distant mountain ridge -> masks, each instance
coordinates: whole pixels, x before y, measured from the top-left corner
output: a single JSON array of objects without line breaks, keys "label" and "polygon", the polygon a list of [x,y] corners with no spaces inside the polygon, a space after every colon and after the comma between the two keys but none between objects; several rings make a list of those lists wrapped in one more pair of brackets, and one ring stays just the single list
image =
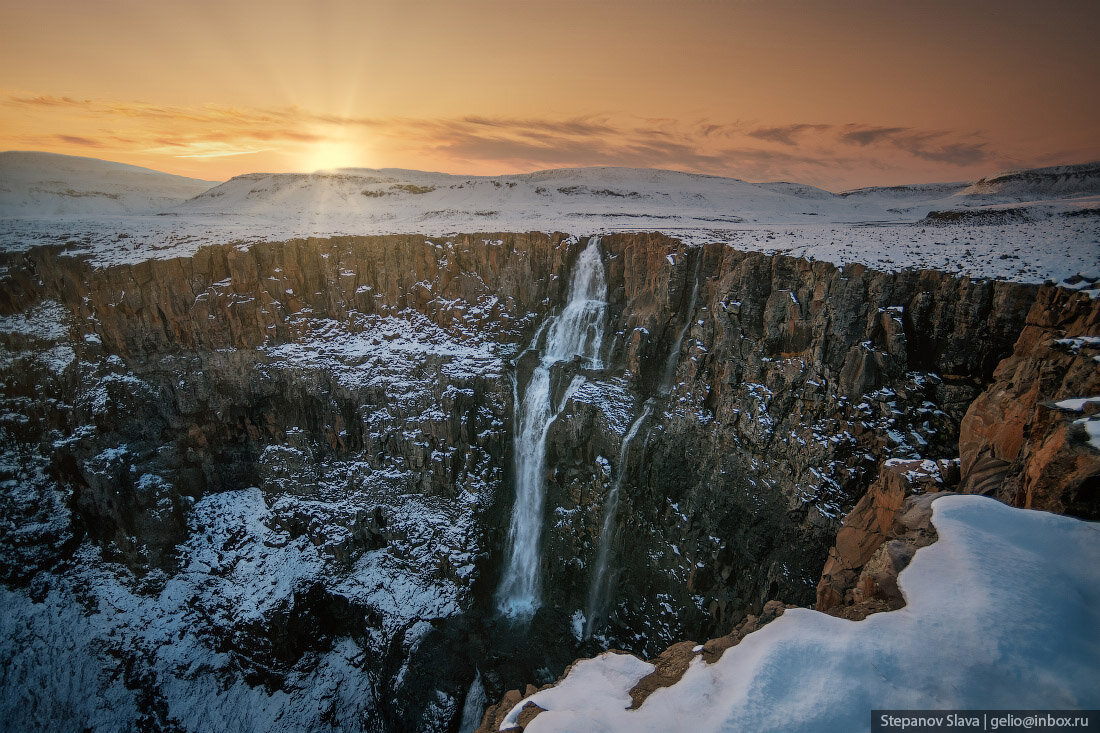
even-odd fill
[{"label": "distant mountain ridge", "polygon": [[321,221],[335,230],[361,233],[419,231],[427,227],[458,231],[506,231],[626,228],[670,231],[749,224],[919,222],[931,212],[964,211],[1026,202],[1052,210],[1096,206],[1084,199],[1100,196],[1100,162],[1007,172],[976,181],[859,188],[837,194],[811,185],[781,181],[758,183],[720,176],[655,169],[611,167],[566,168],[497,176],[472,176],[392,168],[378,169],[346,168],[304,173],[248,173],[218,184],[95,159],[33,152],[0,152],[0,216],[29,218],[170,213],[179,217],[247,221],[276,226]]},{"label": "distant mountain ridge", "polygon": [[971,196],[994,195],[1025,197],[1056,194],[1069,195],[1100,194],[1100,160],[1089,163],[1046,167],[1005,172],[988,178],[979,179],[964,190],[962,194]]},{"label": "distant mountain ridge", "polygon": [[8,151],[0,153],[0,216],[48,216],[71,215],[138,214],[156,213],[176,205],[208,189],[217,183],[165,173],[142,167],[90,158],[41,152]]}]

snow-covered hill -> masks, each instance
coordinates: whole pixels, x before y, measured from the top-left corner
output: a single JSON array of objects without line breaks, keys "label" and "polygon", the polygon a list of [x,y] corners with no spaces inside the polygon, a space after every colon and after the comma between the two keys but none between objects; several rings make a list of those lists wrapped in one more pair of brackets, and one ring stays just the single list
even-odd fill
[{"label": "snow-covered hill", "polygon": [[1089,163],[1005,172],[988,178],[980,179],[965,189],[962,194],[969,197],[1002,198],[1007,201],[1024,201],[1062,197],[1095,196],[1100,195],[1100,161]]},{"label": "snow-covered hill", "polygon": [[846,213],[833,194],[810,187],[785,187],[748,183],[741,180],[646,169],[593,168],[554,170],[496,177],[464,176],[391,169],[346,169],[308,174],[253,174],[237,177],[189,201],[177,210],[182,213],[263,215],[269,217],[324,217],[368,223],[389,222],[411,226],[430,221],[469,222],[466,227],[502,229],[576,221],[626,222],[644,226],[709,226],[748,222],[809,221],[822,216],[832,219]]},{"label": "snow-covered hill", "polygon": [[917,220],[933,210],[994,206],[1023,200],[1072,206],[1070,199],[1100,195],[1100,163],[1003,174],[971,184],[957,183],[868,188],[836,194],[811,186],[789,182],[751,183],[737,179],[650,169],[608,167],[548,170],[529,174],[498,176],[464,176],[394,169],[342,169],[306,174],[251,174],[235,178],[182,204],[178,213],[258,215],[276,219],[325,217],[341,221],[404,223],[408,227],[434,220],[468,223],[467,228],[491,222],[494,229],[514,229],[521,224],[587,220],[620,227],[625,225],[665,229],[724,226],[732,224],[892,221]]},{"label": "snow-covered hill", "polygon": [[141,214],[156,213],[194,196],[216,184],[212,182],[168,174],[140,167],[88,158],[39,152],[9,151],[0,153],[0,217],[125,214]]},{"label": "snow-covered hill", "polygon": [[838,195],[812,186],[787,182],[751,183],[737,179],[650,169],[608,168],[561,169],[506,176],[464,176],[393,169],[342,169],[306,174],[251,174],[237,177],[190,200],[175,210],[179,213],[261,216],[269,220],[311,220],[319,217],[342,224],[414,228],[433,221],[446,221],[459,230],[509,230],[593,223],[616,228],[693,229],[745,224],[845,223],[875,221],[913,221],[933,210],[980,207],[1018,201],[1026,179],[1028,199],[1052,205],[1057,198],[1100,193],[1094,169],[1079,165],[1074,175],[997,177],[998,185],[955,183],[860,189]]},{"label": "snow-covered hill", "polygon": [[246,174],[208,188],[207,183],[102,161],[34,153],[4,153],[0,163],[0,251],[22,249],[39,244],[63,244],[73,253],[87,253],[97,265],[189,255],[205,244],[246,243],[308,237],[410,233],[439,236],[479,232],[558,231],[581,235],[647,231],[661,231],[690,243],[724,242],[738,249],[785,253],[842,264],[861,263],[879,269],[932,268],[964,275],[1030,282],[1059,281],[1083,273],[1092,283],[1100,257],[1099,163],[1005,174],[973,184],[953,183],[867,188],[837,194],[807,185],[786,182],[752,183],[737,179],[662,170],[608,167],[560,169],[505,176],[467,176],[397,169],[341,169],[304,174]]}]

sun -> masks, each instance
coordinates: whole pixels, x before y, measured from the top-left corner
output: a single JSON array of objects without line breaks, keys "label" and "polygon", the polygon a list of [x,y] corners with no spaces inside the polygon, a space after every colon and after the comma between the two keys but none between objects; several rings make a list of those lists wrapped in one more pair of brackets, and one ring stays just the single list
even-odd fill
[{"label": "sun", "polygon": [[300,169],[304,172],[309,172],[339,168],[358,167],[365,167],[366,150],[363,145],[347,140],[325,140],[308,145],[303,149],[299,159]]}]

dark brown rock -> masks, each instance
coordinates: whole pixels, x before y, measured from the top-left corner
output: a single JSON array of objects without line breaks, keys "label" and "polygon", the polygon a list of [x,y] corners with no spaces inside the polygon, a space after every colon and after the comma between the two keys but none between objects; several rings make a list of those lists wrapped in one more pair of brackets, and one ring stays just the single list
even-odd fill
[{"label": "dark brown rock", "polygon": [[[498,703],[489,707],[486,711],[476,733],[497,733],[507,714],[525,697],[517,690],[509,690]],[[520,730],[514,727],[506,730]]]},{"label": "dark brown rock", "polygon": [[671,646],[659,655],[656,659],[650,660],[655,666],[655,670],[638,681],[629,692],[632,702],[630,709],[638,708],[652,692],[663,687],[668,687],[677,682],[687,670],[692,660],[696,655],[694,648],[698,645],[692,641],[684,641]]},{"label": "dark brown rock", "polygon": [[518,726],[520,730],[525,729],[536,716],[546,710],[535,703],[529,701],[522,708],[517,718]]}]

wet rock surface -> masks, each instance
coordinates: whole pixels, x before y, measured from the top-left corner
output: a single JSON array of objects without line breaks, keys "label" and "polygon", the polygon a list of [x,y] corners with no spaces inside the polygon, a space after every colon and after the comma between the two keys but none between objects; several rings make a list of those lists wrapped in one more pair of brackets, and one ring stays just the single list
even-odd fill
[{"label": "wet rock surface", "polygon": [[[0,301],[3,377],[0,424],[5,632],[3,688],[47,689],[86,721],[143,720],[164,728],[294,726],[381,731],[454,729],[477,673],[489,701],[530,682],[549,684],[573,659],[613,647],[653,657],[678,639],[726,637],[782,600],[808,606],[843,517],[861,500],[887,458],[914,460],[956,455],[962,415],[992,379],[1037,305],[1061,297],[1051,288],[966,280],[931,271],[887,273],[710,246],[690,248],[661,235],[613,235],[599,242],[608,281],[608,323],[601,368],[568,361],[551,369],[552,394],[584,377],[549,430],[542,562],[545,602],[528,627],[511,624],[492,608],[511,507],[513,405],[532,369],[527,351],[546,317],[563,303],[571,268],[585,243],[557,234],[345,238],[203,248],[195,257],[97,269],[48,247],[5,257]],[[608,605],[585,640],[586,601],[609,489],[619,479],[621,489],[610,553]],[[72,649],[101,702],[78,695],[44,669],[54,649]],[[868,597],[889,595],[884,573],[904,559],[887,550],[843,571],[866,573]],[[648,402],[650,410],[625,452],[621,442]],[[34,711],[50,703],[29,693],[11,703]]]}]

